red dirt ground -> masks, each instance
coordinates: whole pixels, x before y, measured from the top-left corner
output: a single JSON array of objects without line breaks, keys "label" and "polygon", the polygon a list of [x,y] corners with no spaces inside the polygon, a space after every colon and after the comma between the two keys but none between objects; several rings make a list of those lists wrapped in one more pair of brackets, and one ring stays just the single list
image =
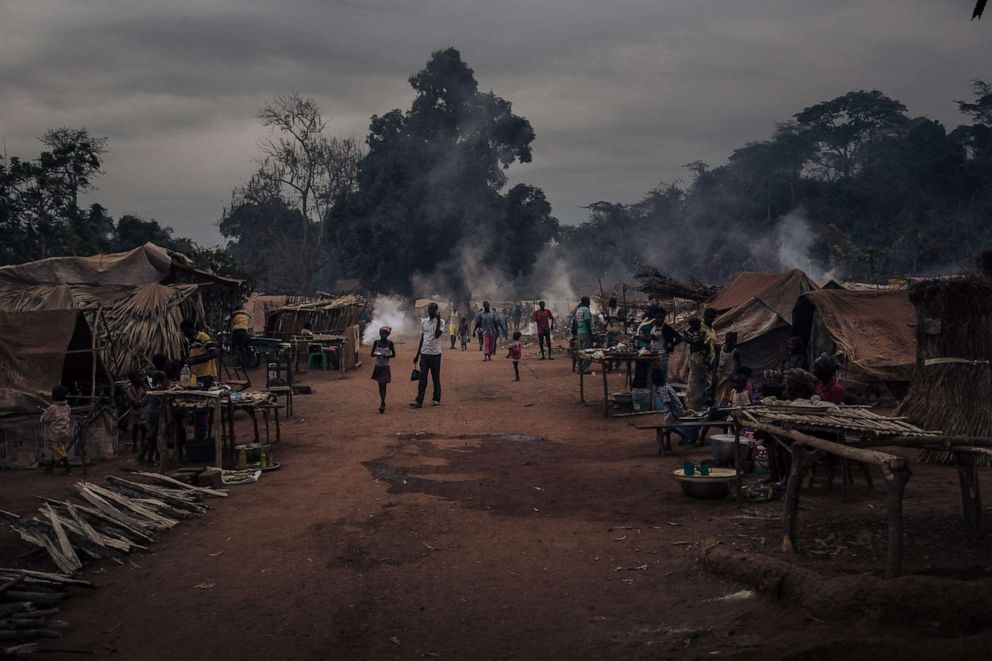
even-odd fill
[{"label": "red dirt ground", "polygon": [[[93,651],[99,659],[453,659],[828,658],[813,644],[842,639],[829,658],[869,657],[858,641],[939,636],[941,632],[824,622],[756,596],[726,600],[743,587],[705,575],[697,564],[703,539],[779,556],[781,501],[737,509],[734,500],[711,502],[686,499],[670,475],[687,456],[658,457],[651,431],[636,430],[623,419],[604,419],[601,408],[580,406],[569,361],[539,362],[528,355],[520,383],[513,383],[509,360],[486,363],[476,350],[444,353],[442,407],[408,408],[414,386],[401,377],[391,386],[389,411],[379,416],[368,364],[342,381],[333,373],[310,372],[301,377],[316,393],[296,398],[296,418],[287,424],[275,457],[284,465],[255,484],[231,488],[231,498],[209,501],[214,510],[163,535],[150,552],[123,565],[99,564],[83,571],[100,589],[75,594],[63,611],[72,629],[48,647]],[[821,487],[805,492],[800,525],[808,553],[787,559],[826,573],[879,573],[885,553],[884,486],[869,492],[859,480],[849,504]],[[949,468],[916,465],[907,492],[906,571],[962,577],[987,576],[992,564],[986,542],[972,540],[959,529],[957,473]],[[0,473],[1,508],[27,514],[38,507],[33,495],[63,496],[70,478],[29,471]],[[16,558],[28,548],[6,528],[0,535],[2,563],[51,569],[39,556]],[[405,378],[413,350],[402,345],[393,373]],[[88,479],[99,480],[118,469],[115,462],[90,468]],[[687,455],[703,460],[706,449]],[[80,658],[55,653],[45,658]]]}]

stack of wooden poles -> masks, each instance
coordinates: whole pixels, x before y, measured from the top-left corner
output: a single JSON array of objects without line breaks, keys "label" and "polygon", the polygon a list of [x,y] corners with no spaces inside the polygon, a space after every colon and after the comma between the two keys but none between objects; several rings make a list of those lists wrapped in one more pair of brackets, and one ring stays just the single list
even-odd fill
[{"label": "stack of wooden poles", "polygon": [[87,581],[75,579],[64,575],[17,569],[0,568],[0,658],[15,658],[29,655],[39,650],[39,644],[31,640],[61,638],[61,631],[70,625],[61,619],[59,605],[66,596],[70,587],[94,588],[93,584]]},{"label": "stack of wooden poles", "polygon": [[192,486],[165,476],[152,473],[135,473],[160,483],[155,485],[112,476],[107,477],[108,484],[104,486],[89,482],[78,482],[69,487],[81,502],[42,498],[42,505],[34,517],[21,516],[0,510],[0,516],[9,520],[11,528],[25,541],[46,550],[58,569],[70,575],[81,569],[85,562],[101,558],[108,558],[121,564],[124,556],[136,550],[145,550],[158,533],[176,526],[180,520],[206,513],[207,507],[201,502],[206,495],[226,497],[227,491]]}]

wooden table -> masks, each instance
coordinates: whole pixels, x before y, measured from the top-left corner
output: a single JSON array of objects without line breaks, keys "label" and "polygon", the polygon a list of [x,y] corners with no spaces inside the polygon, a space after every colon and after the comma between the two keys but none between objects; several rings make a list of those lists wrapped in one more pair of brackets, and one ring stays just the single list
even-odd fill
[{"label": "wooden table", "polygon": [[[644,355],[623,353],[625,354],[608,354],[601,358],[594,358],[590,355],[579,354],[578,360],[600,365],[601,369],[604,392],[603,404],[604,408],[604,417],[610,417],[610,400],[608,376],[608,368],[610,364],[626,364],[626,384],[628,388],[632,382],[633,372],[633,365],[640,362],[651,362],[658,358],[658,354]],[[580,402],[586,405],[584,379],[585,375],[580,368],[579,373],[579,380]],[[656,398],[656,387],[652,381],[650,389],[651,390],[649,408],[653,411]]]},{"label": "wooden table", "polygon": [[[274,412],[275,432],[275,443],[281,442],[279,407],[275,402],[258,399],[232,399],[229,390],[208,391],[176,389],[162,391],[149,391],[149,396],[162,398],[157,439],[157,449],[159,456],[159,471],[165,473],[173,463],[168,455],[168,438],[175,441],[177,425],[181,425],[181,411],[213,410],[214,414],[212,433],[214,438],[214,465],[218,468],[223,468],[226,443],[228,461],[233,463],[235,442],[234,415],[238,409],[247,412],[252,419],[255,442],[261,441],[255,411],[262,411],[265,423],[266,443],[270,442],[269,412]],[[174,441],[175,463],[179,461],[178,446]]]}]

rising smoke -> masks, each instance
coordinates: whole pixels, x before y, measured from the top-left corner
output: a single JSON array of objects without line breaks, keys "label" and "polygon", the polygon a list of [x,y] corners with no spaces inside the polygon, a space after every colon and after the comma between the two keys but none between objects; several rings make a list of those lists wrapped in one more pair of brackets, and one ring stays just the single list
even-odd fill
[{"label": "rising smoke", "polygon": [[813,249],[817,238],[809,221],[801,210],[795,210],[777,220],[770,234],[752,243],[750,249],[752,256],[761,262],[768,264],[768,271],[781,271],[795,269],[800,269],[816,282],[821,284],[834,277],[836,272],[832,269],[825,269],[813,256]]}]

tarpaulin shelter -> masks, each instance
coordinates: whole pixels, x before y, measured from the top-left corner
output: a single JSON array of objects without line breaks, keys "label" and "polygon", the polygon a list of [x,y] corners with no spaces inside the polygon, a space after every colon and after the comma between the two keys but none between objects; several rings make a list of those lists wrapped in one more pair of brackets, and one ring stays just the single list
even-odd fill
[{"label": "tarpaulin shelter", "polygon": [[146,364],[154,353],[162,352],[171,357],[179,357],[181,340],[178,325],[182,318],[195,318],[208,327],[221,328],[233,306],[241,281],[222,277],[197,269],[186,256],[150,243],[126,252],[79,257],[58,257],[0,268],[0,310],[19,311],[99,309],[100,313],[88,317],[92,332],[101,335],[107,333],[114,336],[104,353],[105,362],[114,374],[119,377]]},{"label": "tarpaulin shelter", "polygon": [[70,402],[76,412],[80,408],[90,413],[79,423],[86,438],[86,456],[81,455],[83,445],[77,444],[70,449],[70,459],[100,459],[113,456],[116,452],[117,434],[116,419],[112,408],[91,409],[89,396],[110,385],[110,376],[103,367],[99,351],[94,351],[94,343],[84,311],[71,309],[12,312],[0,312],[0,468],[25,468],[33,466],[46,457],[47,450],[40,432],[38,408],[49,404],[52,389],[59,385],[66,386],[70,393]]},{"label": "tarpaulin shelter", "polygon": [[189,258],[182,254],[150,243],[125,252],[87,256],[70,256],[49,258],[23,264],[0,267],[0,287],[23,286],[47,284],[124,285],[132,286],[150,283],[170,284],[175,283],[200,283],[211,282],[236,287],[241,285],[240,281],[219,276],[197,269]]},{"label": "tarpaulin shelter", "polygon": [[902,383],[902,392],[911,379],[915,365],[917,340],[915,334],[916,313],[907,289],[825,289],[806,293],[799,299],[794,312],[794,327],[798,335],[803,338],[810,362],[823,352],[839,357],[842,364],[841,376],[847,380],[863,383]]},{"label": "tarpaulin shelter", "polygon": [[64,385],[72,392],[91,393],[94,378],[106,380],[106,374],[98,352],[93,353],[94,342],[89,325],[80,310],[42,310],[44,311],[0,312],[0,415],[30,410],[37,406],[49,404],[51,391],[55,386]]},{"label": "tarpaulin shelter", "polygon": [[737,331],[742,364],[756,371],[778,367],[785,342],[793,333],[793,310],[800,297],[809,292],[817,289],[817,285],[801,270],[792,270],[784,273],[744,272],[707,302],[704,306],[716,310],[719,314],[713,326],[721,341],[727,332]]}]

